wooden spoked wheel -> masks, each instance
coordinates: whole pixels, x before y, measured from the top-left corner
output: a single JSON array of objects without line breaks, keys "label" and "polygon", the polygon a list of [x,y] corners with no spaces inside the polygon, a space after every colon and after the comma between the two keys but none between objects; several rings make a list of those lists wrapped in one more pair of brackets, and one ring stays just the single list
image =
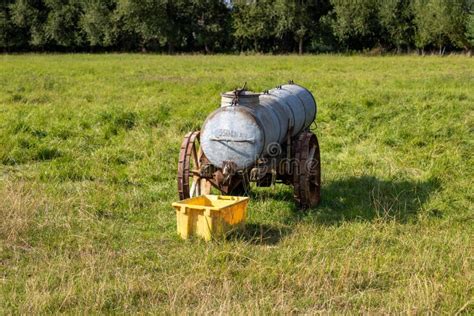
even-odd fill
[{"label": "wooden spoked wheel", "polygon": [[200,169],[203,163],[207,162],[207,159],[201,149],[199,141],[200,132],[198,131],[188,133],[185,137],[181,145],[178,164],[178,170],[177,179],[179,198],[181,200],[205,194],[210,194],[211,188],[211,182],[204,178],[200,177]]},{"label": "wooden spoked wheel", "polygon": [[297,162],[293,171],[294,196],[300,207],[305,209],[313,207],[319,204],[320,200],[321,180],[321,174],[320,151],[318,141],[316,135],[310,132],[304,132],[300,134],[295,147],[295,158]]}]

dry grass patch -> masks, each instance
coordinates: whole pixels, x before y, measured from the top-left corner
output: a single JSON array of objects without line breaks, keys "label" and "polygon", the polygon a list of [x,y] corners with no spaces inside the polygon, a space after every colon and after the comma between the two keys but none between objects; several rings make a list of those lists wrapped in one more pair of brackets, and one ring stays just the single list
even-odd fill
[{"label": "dry grass patch", "polygon": [[[77,313],[213,313],[220,314],[287,313],[456,314],[473,314],[473,168],[472,128],[474,124],[473,59],[456,56],[443,57],[273,56],[170,56],[119,54],[93,55],[56,55],[3,55],[0,70],[0,314]],[[323,180],[321,206],[303,213],[295,209],[291,188],[281,185],[271,188],[252,188],[247,233],[207,244],[198,240],[180,241],[175,233],[175,215],[170,205],[176,198],[176,169],[179,147],[184,134],[200,127],[206,116],[218,106],[220,93],[245,83],[258,92],[291,79],[315,93],[319,108],[317,122],[312,128],[320,138]]]},{"label": "dry grass patch", "polygon": [[3,246],[10,246],[29,247],[25,240],[25,233],[36,224],[35,219],[39,212],[44,212],[48,210],[48,205],[46,197],[42,193],[38,185],[32,185],[31,183],[20,181],[17,182],[5,181],[1,183],[0,192],[0,218],[2,219],[0,223],[0,239],[6,244]]}]

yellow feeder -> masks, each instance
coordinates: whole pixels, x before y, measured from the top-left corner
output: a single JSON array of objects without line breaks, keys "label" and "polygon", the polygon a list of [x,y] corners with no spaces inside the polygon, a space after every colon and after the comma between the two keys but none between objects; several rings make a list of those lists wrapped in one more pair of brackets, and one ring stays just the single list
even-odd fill
[{"label": "yellow feeder", "polygon": [[229,232],[241,227],[245,224],[246,210],[249,198],[246,197],[211,195],[203,195],[172,203],[172,206],[176,209],[177,221],[177,231],[183,239],[187,239],[192,235],[196,235],[208,240],[226,235]]}]

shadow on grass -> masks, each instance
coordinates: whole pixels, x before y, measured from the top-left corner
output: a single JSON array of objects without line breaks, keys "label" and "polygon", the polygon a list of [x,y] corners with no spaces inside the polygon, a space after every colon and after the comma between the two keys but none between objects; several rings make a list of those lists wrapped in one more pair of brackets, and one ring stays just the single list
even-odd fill
[{"label": "shadow on grass", "polygon": [[278,243],[282,238],[290,233],[292,229],[285,227],[275,227],[270,225],[262,224],[247,223],[245,226],[245,230],[236,232],[230,235],[229,238],[232,239],[241,240],[251,244],[262,245],[274,245]]},{"label": "shadow on grass", "polygon": [[[439,182],[435,179],[430,179],[426,181],[412,181],[380,180],[372,176],[364,176],[360,177],[352,177],[331,182],[322,186],[322,200],[319,206],[309,211],[308,215],[313,216],[315,221],[324,224],[336,224],[345,221],[355,221],[394,220],[401,223],[409,221],[416,221],[416,216],[430,196],[440,188]],[[430,213],[435,216],[443,216],[438,211],[434,210]]]},{"label": "shadow on grass", "polygon": [[[317,207],[307,210],[300,210],[292,203],[290,215],[281,220],[281,224],[287,227],[283,231],[280,227],[265,225],[247,224],[245,233],[240,233],[238,237],[248,242],[258,244],[276,244],[285,236],[291,233],[291,226],[300,221],[309,222],[319,225],[337,225],[343,222],[354,221],[396,221],[400,223],[413,222],[417,220],[417,214],[432,194],[439,190],[440,186],[439,182],[434,179],[423,181],[412,181],[380,180],[372,176],[364,176],[360,177],[351,177],[331,182],[323,185],[321,194],[322,198],[321,202]],[[255,191],[250,194],[255,199],[268,198],[287,201],[293,201],[293,191],[289,186],[288,189],[275,192],[267,191],[263,192]],[[436,217],[442,217],[442,213],[437,210],[430,210],[429,215]]]}]

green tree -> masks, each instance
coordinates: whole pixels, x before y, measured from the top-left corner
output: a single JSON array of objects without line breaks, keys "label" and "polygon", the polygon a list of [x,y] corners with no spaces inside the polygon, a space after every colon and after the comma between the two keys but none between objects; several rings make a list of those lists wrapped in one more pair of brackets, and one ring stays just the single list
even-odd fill
[{"label": "green tree", "polygon": [[166,37],[164,33],[164,25],[166,22],[166,16],[165,1],[159,0],[119,0],[117,11],[117,18],[123,21],[123,29],[131,33],[135,33],[139,38],[141,49],[145,50],[148,45],[153,42],[156,42],[162,45],[166,45]]},{"label": "green tree", "polygon": [[118,30],[114,18],[114,13],[116,6],[116,0],[83,0],[82,7],[83,13],[80,18],[79,24],[86,37],[88,44],[93,47],[108,47],[114,45],[117,37]]},{"label": "green tree", "polygon": [[415,46],[423,50],[438,48],[441,54],[446,49],[472,49],[474,45],[474,0],[468,0],[241,0],[18,0],[1,0],[0,5],[0,49],[7,51],[24,50],[84,50],[89,49],[128,50],[166,50],[170,53],[177,51],[204,51],[208,53],[236,48],[243,50],[287,52],[297,50],[300,54],[309,49],[316,51],[332,51],[342,49],[358,50],[378,46],[399,51]]},{"label": "green tree", "polygon": [[14,1],[2,1],[0,4],[0,49],[6,50],[16,46],[20,46],[21,44],[25,44],[25,39],[19,36],[19,32],[15,30],[15,26],[12,20],[10,8]]},{"label": "green tree", "polygon": [[467,19],[466,24],[466,32],[465,34],[467,42],[471,51],[474,47],[474,10],[472,11],[471,11]]},{"label": "green tree", "polygon": [[79,1],[71,0],[45,0],[44,2],[49,12],[46,23],[44,26],[44,33],[47,40],[53,44],[67,48],[74,48],[82,46],[84,43],[84,37],[79,25],[79,20],[82,13],[82,6]]},{"label": "green tree", "polygon": [[416,30],[415,43],[417,47],[423,49],[429,45],[437,47],[440,54],[444,53],[445,46],[450,44],[456,47],[462,47],[466,45],[465,30],[465,24],[468,14],[468,0],[415,0],[413,3]]},{"label": "green tree", "polygon": [[273,1],[269,0],[249,1],[239,0],[233,2],[233,20],[234,36],[238,42],[241,50],[250,47],[253,43],[253,49],[257,52],[262,51],[261,47],[262,47],[264,43],[269,41],[275,36],[275,15],[272,9]]},{"label": "green tree", "polygon": [[298,45],[298,50],[299,54],[302,54],[304,49],[304,41],[308,39],[313,35],[316,34],[319,27],[319,21],[322,16],[328,12],[329,4],[327,1],[317,0],[295,0],[291,1],[283,0],[276,0],[273,7],[276,17],[276,34],[280,39],[288,35],[294,38]]},{"label": "green tree", "polygon": [[211,53],[216,48],[223,48],[228,40],[230,27],[230,10],[222,0],[192,0],[192,10],[193,32],[197,43],[200,47],[204,47],[205,53]]},{"label": "green tree", "polygon": [[15,33],[23,38],[23,41],[34,47],[44,47],[48,41],[45,31],[45,26],[48,15],[48,9],[43,1],[39,0],[18,0],[10,5],[11,15],[11,20],[16,29]]},{"label": "green tree", "polygon": [[190,15],[192,8],[190,5],[190,0],[120,0],[117,8],[118,18],[124,21],[124,29],[139,35],[142,49],[156,45],[162,46],[167,45],[169,53],[173,53],[177,47],[185,45],[187,37],[191,36],[192,21]]},{"label": "green tree", "polygon": [[354,48],[358,49],[365,48],[371,48],[380,41],[380,25],[378,19],[378,0],[361,0],[357,1],[349,0],[331,0],[333,7],[333,23],[332,23],[334,34],[342,44],[349,48]]},{"label": "green tree", "polygon": [[378,2],[378,17],[381,29],[381,33],[386,35],[385,44],[396,48],[399,53],[403,47],[410,47],[414,41],[414,34],[413,15],[412,8],[410,4],[410,0],[386,0]]}]

